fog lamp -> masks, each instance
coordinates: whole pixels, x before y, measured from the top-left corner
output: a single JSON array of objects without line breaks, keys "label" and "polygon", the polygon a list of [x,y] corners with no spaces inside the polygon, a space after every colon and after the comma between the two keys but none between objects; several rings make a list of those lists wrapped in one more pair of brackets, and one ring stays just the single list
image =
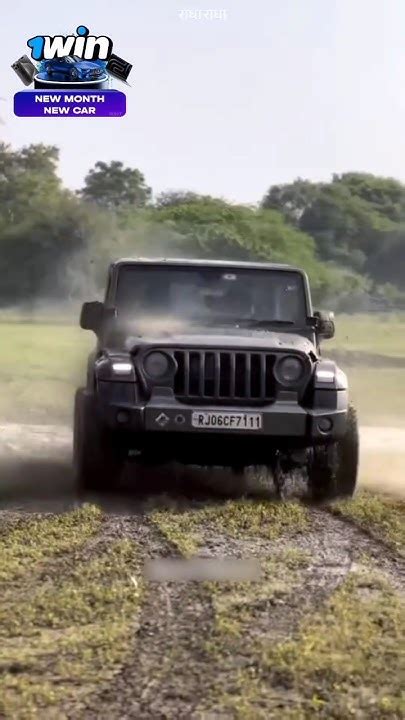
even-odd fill
[{"label": "fog lamp", "polygon": [[331,431],[333,424],[332,420],[329,418],[320,418],[318,421],[318,428],[320,432],[324,433],[328,433]]}]

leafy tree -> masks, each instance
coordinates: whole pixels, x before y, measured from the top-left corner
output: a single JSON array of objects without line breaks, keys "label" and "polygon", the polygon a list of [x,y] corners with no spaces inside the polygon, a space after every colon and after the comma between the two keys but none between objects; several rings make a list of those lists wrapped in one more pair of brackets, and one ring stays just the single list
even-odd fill
[{"label": "leafy tree", "polygon": [[63,188],[60,180],[56,173],[58,154],[57,148],[40,145],[31,145],[16,151],[4,144],[0,144],[0,268],[2,280],[0,288],[0,299],[4,303],[27,301],[41,294],[65,295],[64,275],[58,271],[83,243],[83,228],[82,217],[86,207],[71,193]]},{"label": "leafy tree", "polygon": [[112,209],[127,205],[143,207],[150,201],[152,189],[146,185],[144,176],[139,170],[126,167],[119,161],[113,161],[108,164],[99,160],[85,178],[85,185],[79,193],[83,199],[94,202],[103,207]]},{"label": "leafy tree", "polygon": [[262,202],[262,207],[277,207],[294,226],[308,234],[314,239],[318,256],[321,260],[335,263],[353,271],[368,274],[376,283],[393,281],[400,286],[405,287],[405,277],[400,269],[405,259],[405,185],[393,179],[377,177],[370,174],[352,172],[334,176],[330,183],[312,183],[298,179],[294,183],[270,188]]},{"label": "leafy tree", "polygon": [[309,273],[316,300],[320,299],[327,289],[333,287],[336,293],[364,287],[364,281],[354,273],[343,272],[332,265],[328,266],[319,262],[316,256],[314,240],[308,235],[288,224],[281,213],[274,210],[258,209],[237,205],[231,205],[222,200],[202,199],[198,201],[170,206],[159,210],[157,216],[160,221],[183,237],[183,242],[188,256],[245,260],[259,260],[286,263],[302,267]]},{"label": "leafy tree", "polygon": [[277,185],[271,186],[262,201],[261,208],[268,209],[278,210],[291,222],[298,225],[303,214],[313,203],[318,196],[323,185],[298,178],[292,184]]},{"label": "leafy tree", "polygon": [[405,218],[405,186],[395,179],[375,176],[371,174],[350,172],[339,175],[333,175],[333,183],[347,188],[352,195],[360,198],[371,206],[372,209],[388,219],[395,222],[402,222]]},{"label": "leafy tree", "polygon": [[41,145],[33,145],[23,148],[19,151],[14,151],[6,144],[0,143],[0,227],[6,227],[11,223],[20,222],[23,217],[30,212],[35,212],[35,206],[61,190],[61,182],[56,173],[56,165],[58,158],[58,148]]},{"label": "leafy tree", "polygon": [[88,174],[82,191],[76,195],[64,188],[57,174],[58,148],[37,144],[15,150],[0,142],[0,270],[1,274],[0,301],[4,304],[24,301],[28,303],[40,296],[59,298],[89,296],[104,284],[108,261],[121,256],[181,256],[281,262],[303,267],[310,276],[316,304],[329,296],[333,306],[342,301],[350,308],[352,301],[371,291],[395,298],[403,297],[405,289],[405,187],[395,180],[359,173],[336,174],[329,183],[312,183],[303,179],[270,188],[259,208],[228,203],[224,200],[188,191],[170,191],[159,195],[155,204],[150,203],[151,191],[139,170],[124,167],[121,162],[98,162]]},{"label": "leafy tree", "polygon": [[156,207],[167,207],[175,205],[183,205],[189,203],[199,202],[201,200],[207,200],[212,199],[208,196],[202,196],[192,191],[174,190],[159,193],[156,199]]}]

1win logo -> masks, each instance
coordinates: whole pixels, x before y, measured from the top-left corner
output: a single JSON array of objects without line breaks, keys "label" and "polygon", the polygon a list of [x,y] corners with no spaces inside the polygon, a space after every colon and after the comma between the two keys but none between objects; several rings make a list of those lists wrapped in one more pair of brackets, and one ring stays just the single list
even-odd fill
[{"label": "1win logo", "polygon": [[108,60],[111,56],[113,45],[112,40],[106,36],[95,36],[89,35],[89,30],[84,24],[77,27],[77,36],[36,36],[28,40],[27,44],[31,49],[31,56],[35,61],[48,60],[70,56],[74,56],[86,60],[98,59],[103,60]]}]

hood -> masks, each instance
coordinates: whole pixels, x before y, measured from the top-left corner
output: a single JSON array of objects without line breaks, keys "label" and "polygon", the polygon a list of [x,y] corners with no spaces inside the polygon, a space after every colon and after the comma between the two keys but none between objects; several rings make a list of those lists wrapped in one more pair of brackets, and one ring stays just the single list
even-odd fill
[{"label": "hood", "polygon": [[222,328],[220,332],[187,334],[177,333],[157,333],[139,336],[129,335],[125,342],[125,350],[131,351],[139,347],[151,346],[184,348],[231,349],[237,349],[257,351],[262,350],[297,351],[307,354],[311,353],[318,356],[316,348],[309,339],[299,334],[288,332],[243,329],[239,328],[236,333],[234,328],[229,332]]}]

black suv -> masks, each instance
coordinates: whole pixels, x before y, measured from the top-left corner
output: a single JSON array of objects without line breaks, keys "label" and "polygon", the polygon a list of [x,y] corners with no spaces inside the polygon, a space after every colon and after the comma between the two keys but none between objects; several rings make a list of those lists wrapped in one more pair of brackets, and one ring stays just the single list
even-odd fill
[{"label": "black suv", "polygon": [[206,466],[227,466],[240,473],[248,466],[265,466],[271,469],[277,487],[282,489],[284,477],[295,467],[305,468],[311,496],[320,499],[354,494],[358,462],[358,431],[355,411],[349,403],[347,377],[335,363],[320,356],[319,340],[334,337],[333,315],[313,312],[307,276],[302,270],[283,265],[201,260],[122,259],[110,265],[104,302],[84,303],[80,321],[81,327],[96,332],[97,344],[88,361],[86,386],[76,391],[74,417],[74,466],[78,490],[105,489],[114,486],[128,457],[143,466],[174,462]]}]

